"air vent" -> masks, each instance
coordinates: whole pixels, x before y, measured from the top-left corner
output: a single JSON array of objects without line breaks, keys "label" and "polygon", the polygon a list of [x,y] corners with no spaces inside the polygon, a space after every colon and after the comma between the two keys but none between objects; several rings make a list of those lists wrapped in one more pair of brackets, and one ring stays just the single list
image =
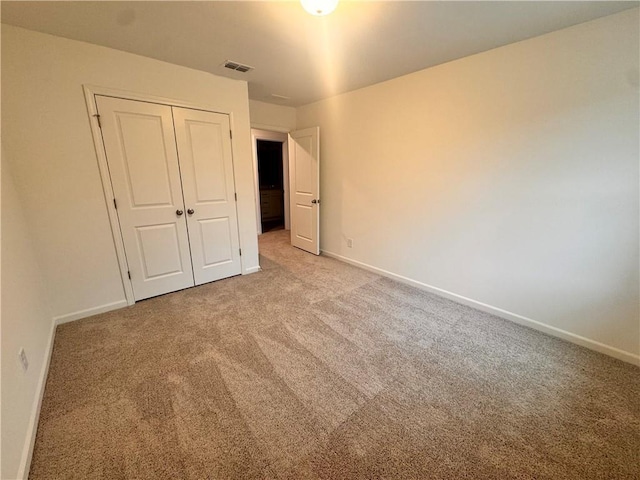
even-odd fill
[{"label": "air vent", "polygon": [[253,67],[236,62],[227,60],[223,65],[226,68],[237,71],[243,73],[249,72],[250,71],[254,69]]}]

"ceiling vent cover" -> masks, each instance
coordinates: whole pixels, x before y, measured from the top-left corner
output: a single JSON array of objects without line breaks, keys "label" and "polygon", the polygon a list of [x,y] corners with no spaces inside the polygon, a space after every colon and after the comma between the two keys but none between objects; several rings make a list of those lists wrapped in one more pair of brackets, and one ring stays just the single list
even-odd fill
[{"label": "ceiling vent cover", "polygon": [[237,71],[243,73],[249,72],[250,71],[254,69],[254,67],[242,64],[238,62],[228,60],[224,62],[223,66],[226,68]]}]

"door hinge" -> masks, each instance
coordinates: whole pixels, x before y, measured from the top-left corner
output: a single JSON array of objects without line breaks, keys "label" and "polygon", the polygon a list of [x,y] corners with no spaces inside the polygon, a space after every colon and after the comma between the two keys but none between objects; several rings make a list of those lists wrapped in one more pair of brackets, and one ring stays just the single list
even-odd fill
[{"label": "door hinge", "polygon": [[97,121],[98,121],[98,125],[100,129],[102,128],[100,118],[100,114],[95,114],[92,116],[96,117]]},{"label": "door hinge", "polygon": [[115,198],[113,200],[114,207],[117,211],[117,202]]},{"label": "door hinge", "polygon": [[128,273],[128,278],[131,279],[131,274],[129,270]]},{"label": "door hinge", "polygon": [[239,252],[240,257],[242,255],[242,251],[240,247]]},{"label": "door hinge", "polygon": [[235,200],[237,203],[238,196],[237,198],[237,193],[234,193]]},{"label": "door hinge", "polygon": [[234,138],[233,137],[232,130],[230,130],[230,139]]}]

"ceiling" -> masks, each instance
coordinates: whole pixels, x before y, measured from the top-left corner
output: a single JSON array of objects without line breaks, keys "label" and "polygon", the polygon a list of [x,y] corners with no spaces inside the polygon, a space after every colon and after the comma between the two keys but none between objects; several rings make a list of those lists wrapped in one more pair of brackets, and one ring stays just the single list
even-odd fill
[{"label": "ceiling", "polygon": [[[76,1],[5,1],[1,5],[1,22],[47,33],[109,47],[224,76],[248,81],[250,98],[276,104],[299,106],[316,100],[376,83],[439,64],[638,6],[640,2],[596,1],[514,1],[510,2],[422,1],[341,1],[335,12],[326,17],[315,17],[306,13],[297,1],[186,1],[168,2]],[[255,70],[243,74],[224,68],[222,62],[232,60],[253,66]]]}]

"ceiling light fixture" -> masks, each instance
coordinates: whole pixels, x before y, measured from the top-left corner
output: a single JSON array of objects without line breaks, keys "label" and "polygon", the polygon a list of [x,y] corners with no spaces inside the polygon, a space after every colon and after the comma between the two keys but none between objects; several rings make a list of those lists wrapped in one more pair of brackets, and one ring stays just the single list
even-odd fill
[{"label": "ceiling light fixture", "polygon": [[309,13],[316,16],[322,16],[327,15],[334,11],[338,4],[338,0],[301,0],[301,3],[304,9]]}]

